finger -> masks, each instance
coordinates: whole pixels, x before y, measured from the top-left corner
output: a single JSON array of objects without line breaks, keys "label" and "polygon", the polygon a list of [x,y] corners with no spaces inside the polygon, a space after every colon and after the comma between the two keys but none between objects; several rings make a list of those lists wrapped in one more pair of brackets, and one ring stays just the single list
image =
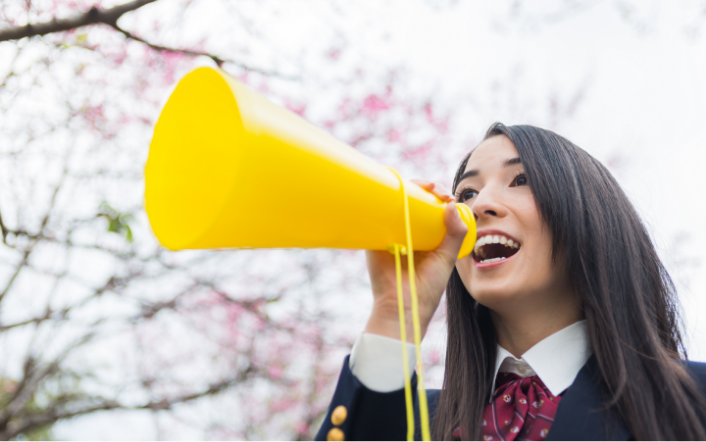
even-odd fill
[{"label": "finger", "polygon": [[411,179],[410,181],[426,190],[431,191],[434,187],[434,183],[426,180],[418,179]]},{"label": "finger", "polygon": [[448,202],[454,200],[454,197],[450,193],[444,186],[440,184],[418,179],[414,179],[410,180],[425,190],[431,193],[444,202]]},{"label": "finger", "polygon": [[445,201],[449,201],[454,200],[454,198],[450,191],[446,189],[447,188],[442,185],[437,183],[433,183],[434,185],[433,192],[436,196]]},{"label": "finger", "polygon": [[450,201],[445,209],[444,219],[447,231],[441,243],[435,250],[452,264],[456,262],[462,244],[468,231],[468,227],[461,218],[455,203]]}]

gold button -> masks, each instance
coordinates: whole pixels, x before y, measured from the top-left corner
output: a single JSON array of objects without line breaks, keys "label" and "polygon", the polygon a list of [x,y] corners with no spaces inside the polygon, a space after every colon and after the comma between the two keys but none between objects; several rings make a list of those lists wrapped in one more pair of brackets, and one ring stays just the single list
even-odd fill
[{"label": "gold button", "polygon": [[342,425],[345,421],[347,417],[347,410],[345,406],[341,405],[335,408],[332,413],[331,417],[331,421],[333,425],[338,426]]},{"label": "gold button", "polygon": [[333,428],[328,432],[327,437],[327,441],[343,441],[345,440],[343,431],[338,428]]}]

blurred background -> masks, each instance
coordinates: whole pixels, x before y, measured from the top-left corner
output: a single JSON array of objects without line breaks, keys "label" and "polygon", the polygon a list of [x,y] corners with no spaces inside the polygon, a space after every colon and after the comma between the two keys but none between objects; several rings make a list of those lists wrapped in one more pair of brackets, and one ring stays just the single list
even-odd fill
[{"label": "blurred background", "polygon": [[[426,178],[450,187],[454,170],[464,154],[477,145],[491,122],[539,125],[569,138],[608,166],[638,209],[678,287],[690,359],[705,361],[706,273],[700,251],[706,247],[706,54],[706,0],[607,0],[485,1],[421,0],[154,0],[122,1],[1,0],[0,5],[0,431],[0,439],[312,439],[322,420],[344,358],[366,321],[371,304],[363,252],[342,250],[259,250],[167,252],[156,243],[143,209],[143,172],[154,123],[178,79],[196,66],[217,66],[383,164],[397,168],[405,178]],[[423,344],[428,387],[441,387],[445,351],[444,314],[442,306]],[[273,201],[293,197],[284,181],[278,194],[262,196]],[[325,201],[333,207],[345,207],[346,201]]]}]

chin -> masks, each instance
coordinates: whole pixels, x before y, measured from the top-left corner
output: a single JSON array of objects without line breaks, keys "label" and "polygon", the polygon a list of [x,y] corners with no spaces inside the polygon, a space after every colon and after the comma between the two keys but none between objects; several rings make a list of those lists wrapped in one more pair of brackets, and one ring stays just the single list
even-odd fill
[{"label": "chin", "polygon": [[496,311],[501,306],[516,301],[522,296],[521,289],[515,284],[505,284],[487,281],[482,282],[472,281],[471,284],[473,291],[468,291],[474,299],[481,304]]}]

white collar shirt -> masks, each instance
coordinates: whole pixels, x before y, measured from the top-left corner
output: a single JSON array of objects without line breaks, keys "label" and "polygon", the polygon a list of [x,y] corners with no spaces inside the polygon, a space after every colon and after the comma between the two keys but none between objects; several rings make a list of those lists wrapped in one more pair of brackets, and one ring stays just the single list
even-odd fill
[{"label": "white collar shirt", "polygon": [[[557,396],[572,384],[578,373],[592,354],[588,340],[585,321],[579,321],[553,334],[536,344],[518,359],[499,345],[490,399],[495,389],[495,380],[499,372],[514,373],[522,377],[538,375],[553,395]],[[363,333],[358,338],[352,350],[349,365],[352,372],[367,388],[379,392],[391,392],[404,387],[404,375],[400,367],[403,363],[401,341],[369,333]],[[416,361],[414,344],[407,343],[408,364],[408,372],[413,374]]]},{"label": "white collar shirt", "polygon": [[532,347],[519,358],[515,358],[511,353],[499,345],[497,355],[492,387],[489,401],[491,401],[496,388],[495,383],[498,373],[514,373],[523,378],[537,375],[555,397],[560,395],[572,384],[578,373],[593,353],[589,344],[585,319],[571,325],[547,337]]}]

